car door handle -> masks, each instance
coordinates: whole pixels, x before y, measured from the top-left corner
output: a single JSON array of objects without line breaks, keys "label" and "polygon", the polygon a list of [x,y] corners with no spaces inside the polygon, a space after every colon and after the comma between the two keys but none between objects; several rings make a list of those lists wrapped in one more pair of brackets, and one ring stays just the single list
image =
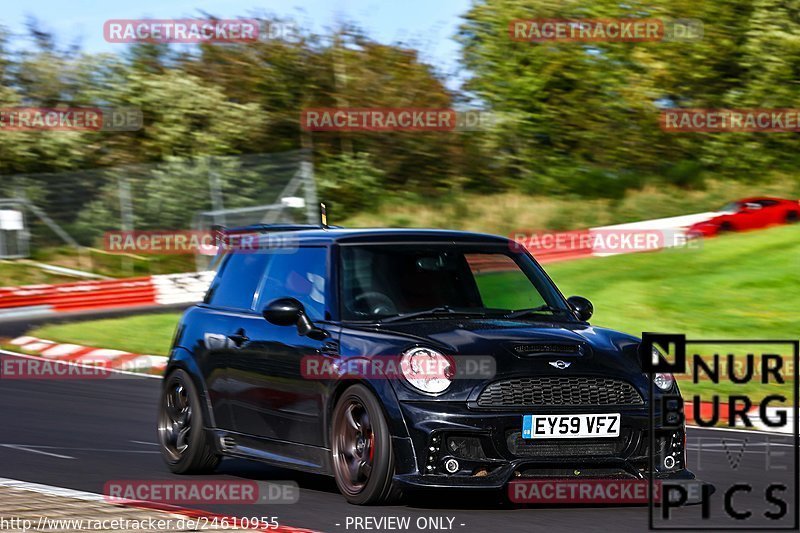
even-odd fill
[{"label": "car door handle", "polygon": [[339,355],[339,343],[335,341],[326,341],[323,345],[319,350],[320,354],[331,355]]},{"label": "car door handle", "polygon": [[242,328],[234,334],[228,336],[228,339],[231,340],[236,347],[240,347],[249,340],[249,339]]}]

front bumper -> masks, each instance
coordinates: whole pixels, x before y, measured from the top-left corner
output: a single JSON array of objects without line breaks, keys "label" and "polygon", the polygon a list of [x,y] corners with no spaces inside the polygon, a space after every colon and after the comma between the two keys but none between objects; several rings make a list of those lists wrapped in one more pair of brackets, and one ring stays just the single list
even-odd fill
[{"label": "front bumper", "polygon": [[[401,403],[401,409],[410,438],[395,438],[394,443],[397,460],[396,483],[406,487],[500,489],[512,480],[529,478],[588,479],[592,478],[647,479],[651,463],[649,410],[647,406],[621,407],[536,409],[536,414],[605,413],[621,413],[620,438],[529,441],[521,439],[522,419],[524,414],[532,414],[533,409],[496,411],[470,407],[461,402],[418,401]],[[659,479],[694,479],[694,475],[686,469],[684,429],[663,429],[656,425],[653,477]],[[661,420],[657,412],[654,420]]]}]

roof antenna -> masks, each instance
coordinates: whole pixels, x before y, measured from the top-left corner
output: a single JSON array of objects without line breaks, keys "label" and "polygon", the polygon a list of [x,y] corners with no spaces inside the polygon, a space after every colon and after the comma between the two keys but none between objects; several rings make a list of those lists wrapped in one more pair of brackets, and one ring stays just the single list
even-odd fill
[{"label": "roof antenna", "polygon": [[324,203],[320,203],[320,212],[321,226],[322,228],[327,230],[328,229],[327,216],[326,204]]}]

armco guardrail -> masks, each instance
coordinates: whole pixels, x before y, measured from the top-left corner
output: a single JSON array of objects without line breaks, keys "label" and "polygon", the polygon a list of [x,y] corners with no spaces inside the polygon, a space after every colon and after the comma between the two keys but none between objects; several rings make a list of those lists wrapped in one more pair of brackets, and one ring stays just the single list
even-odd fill
[{"label": "armco guardrail", "polygon": [[[716,212],[701,213],[649,220],[592,228],[591,231],[664,231],[666,236],[671,234],[672,240],[666,238],[663,247],[679,246],[685,242],[686,231],[693,224],[709,220],[720,214]],[[598,253],[594,252],[593,255],[599,256],[610,255],[614,254]]]},{"label": "armco guardrail", "polygon": [[56,312],[80,310],[96,307],[101,307],[106,304],[131,305],[155,303],[155,292],[150,277],[103,281],[86,281],[55,285],[39,285],[0,289],[0,309],[20,307],[48,305]]},{"label": "armco guardrail", "polygon": [[162,305],[166,305],[198,302],[202,300],[214,276],[214,271],[204,271],[204,272],[163,275],[152,276],[151,280],[155,290],[155,303]]},{"label": "armco guardrail", "polygon": [[164,305],[196,302],[201,300],[213,276],[213,272],[200,272],[122,279],[118,280],[84,281],[72,283],[52,285],[37,285],[0,288],[0,318],[38,316],[66,312],[157,305]]}]

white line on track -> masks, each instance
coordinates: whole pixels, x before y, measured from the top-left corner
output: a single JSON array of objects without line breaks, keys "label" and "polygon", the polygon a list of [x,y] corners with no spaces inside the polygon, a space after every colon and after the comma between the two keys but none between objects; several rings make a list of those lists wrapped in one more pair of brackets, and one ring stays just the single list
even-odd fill
[{"label": "white line on track", "polygon": [[36,449],[32,447],[24,445],[6,444],[0,444],[0,447],[25,451],[32,453],[64,459],[75,459],[75,457],[48,452]]},{"label": "white line on track", "polygon": [[103,495],[59,487],[29,482],[6,478],[0,478],[0,487],[6,487],[35,492],[47,495],[68,497],[88,501],[100,501],[104,502],[108,500]]},{"label": "white line on track", "polygon": [[[723,448],[730,449],[732,445],[741,447],[745,446],[743,442],[740,446],[739,443],[733,442],[717,442],[715,443],[689,444],[688,443],[687,448],[695,447],[696,448]],[[749,442],[745,445],[749,447],[788,447],[793,448],[794,444],[785,443],[763,442]]]},{"label": "white line on track", "polygon": [[18,448],[25,449],[34,453],[39,450],[80,451],[101,452],[124,453],[147,454],[155,454],[160,453],[159,451],[149,450],[140,450],[118,449],[83,447],[73,447],[51,446],[40,445],[18,444],[0,444],[0,446],[14,448]]},{"label": "white line on track", "polygon": [[148,442],[135,440],[131,440],[130,442],[138,444],[156,446],[158,446],[158,443]]}]

